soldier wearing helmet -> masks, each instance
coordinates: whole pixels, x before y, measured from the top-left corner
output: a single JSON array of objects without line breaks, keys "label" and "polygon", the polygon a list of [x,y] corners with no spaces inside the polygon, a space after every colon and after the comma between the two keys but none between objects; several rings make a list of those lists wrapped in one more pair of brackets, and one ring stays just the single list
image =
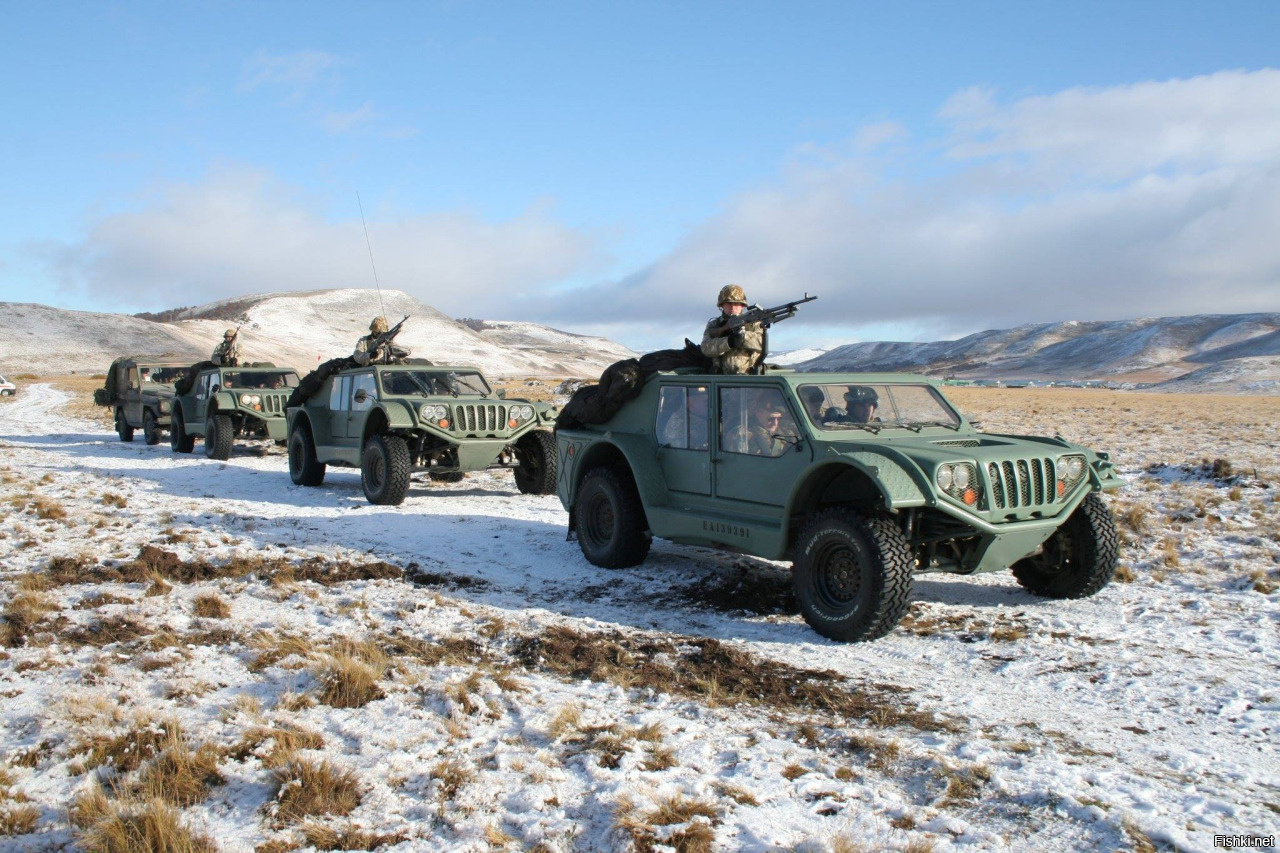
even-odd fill
[{"label": "soldier wearing helmet", "polygon": [[400,362],[410,354],[410,350],[389,341],[378,342],[379,337],[386,334],[390,327],[385,317],[379,316],[374,318],[370,325],[370,334],[362,337],[358,340],[352,357],[355,362],[362,366],[372,363],[392,364]]},{"label": "soldier wearing helmet", "polygon": [[866,386],[849,386],[844,396],[846,405],[845,409],[846,415],[839,420],[851,423],[869,423],[875,420],[875,412],[878,406],[878,395],[873,388]]},{"label": "soldier wearing helmet", "polygon": [[241,355],[240,347],[237,341],[238,329],[227,329],[224,333],[224,338],[214,349],[210,359],[216,365],[227,367],[238,366]]},{"label": "soldier wearing helmet", "polygon": [[726,322],[728,318],[742,314],[747,308],[747,299],[742,287],[730,283],[720,290],[717,301],[722,313],[707,323],[701,345],[701,352],[713,360],[713,371],[722,374],[746,374],[752,372],[760,358],[764,347],[763,328],[757,323],[749,323],[731,332],[726,333]]}]

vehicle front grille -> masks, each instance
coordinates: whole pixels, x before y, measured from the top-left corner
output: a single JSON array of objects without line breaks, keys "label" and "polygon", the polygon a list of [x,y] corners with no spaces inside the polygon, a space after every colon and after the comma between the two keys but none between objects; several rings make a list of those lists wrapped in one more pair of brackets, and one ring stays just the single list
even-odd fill
[{"label": "vehicle front grille", "polygon": [[1056,475],[1053,458],[1040,457],[999,463],[988,463],[987,472],[991,485],[993,507],[997,509],[1019,508],[1047,506],[1056,501],[1057,491]]},{"label": "vehicle front grille", "polygon": [[935,445],[949,447],[977,447],[981,446],[981,442],[976,439],[952,439],[950,440],[943,440],[932,442]]},{"label": "vehicle front grille", "polygon": [[283,415],[285,408],[285,398],[278,395],[263,395],[262,402],[263,411],[269,415]]},{"label": "vehicle front grille", "polygon": [[507,424],[506,406],[489,404],[454,405],[455,431],[464,432],[493,432],[505,428]]}]

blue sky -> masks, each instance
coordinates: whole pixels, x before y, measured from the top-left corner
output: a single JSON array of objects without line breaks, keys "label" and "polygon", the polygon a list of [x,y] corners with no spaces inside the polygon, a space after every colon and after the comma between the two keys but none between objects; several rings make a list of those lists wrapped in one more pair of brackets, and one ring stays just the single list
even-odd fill
[{"label": "blue sky", "polygon": [[1280,3],[536,4],[447,3],[347,4],[7,4],[0,54],[6,132],[0,135],[0,299],[96,310],[151,310],[253,292],[371,284],[355,195],[361,193],[383,285],[405,289],[454,316],[525,317],[650,348],[698,331],[721,284],[734,279],[763,303],[815,291],[823,308],[778,330],[781,345],[949,336],[1012,323],[1211,311],[1280,310],[1279,207],[1280,171]]}]

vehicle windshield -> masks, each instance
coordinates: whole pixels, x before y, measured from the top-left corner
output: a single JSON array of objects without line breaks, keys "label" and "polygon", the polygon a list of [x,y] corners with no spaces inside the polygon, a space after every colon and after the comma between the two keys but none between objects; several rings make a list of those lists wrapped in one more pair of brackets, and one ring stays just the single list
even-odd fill
[{"label": "vehicle windshield", "polygon": [[385,370],[380,373],[384,393],[391,395],[416,396],[446,395],[450,396],[469,395],[487,396],[492,392],[480,372],[473,371],[454,371],[432,370],[398,371]]},{"label": "vehicle windshield", "polygon": [[158,367],[148,368],[143,366],[140,370],[142,382],[147,383],[171,385],[184,375],[186,369],[181,367]]},{"label": "vehicle windshield", "polygon": [[797,393],[806,414],[815,427],[826,430],[860,429],[875,431],[887,427],[897,427],[917,430],[926,426],[940,426],[958,429],[962,420],[935,388],[924,384],[866,384],[836,383],[798,386]]},{"label": "vehicle windshield", "polygon": [[222,383],[224,388],[255,389],[262,389],[267,390],[296,388],[300,380],[294,371],[256,371],[252,372],[232,371],[222,373]]}]

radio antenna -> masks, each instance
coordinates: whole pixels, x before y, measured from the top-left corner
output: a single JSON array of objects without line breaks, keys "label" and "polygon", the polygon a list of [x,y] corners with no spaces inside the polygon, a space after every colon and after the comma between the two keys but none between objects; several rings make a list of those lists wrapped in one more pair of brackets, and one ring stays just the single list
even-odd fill
[{"label": "radio antenna", "polygon": [[385,317],[386,313],[382,297],[377,273],[368,233],[359,192],[357,190],[357,199],[362,221],[363,228],[374,277],[379,301],[381,315]]}]

